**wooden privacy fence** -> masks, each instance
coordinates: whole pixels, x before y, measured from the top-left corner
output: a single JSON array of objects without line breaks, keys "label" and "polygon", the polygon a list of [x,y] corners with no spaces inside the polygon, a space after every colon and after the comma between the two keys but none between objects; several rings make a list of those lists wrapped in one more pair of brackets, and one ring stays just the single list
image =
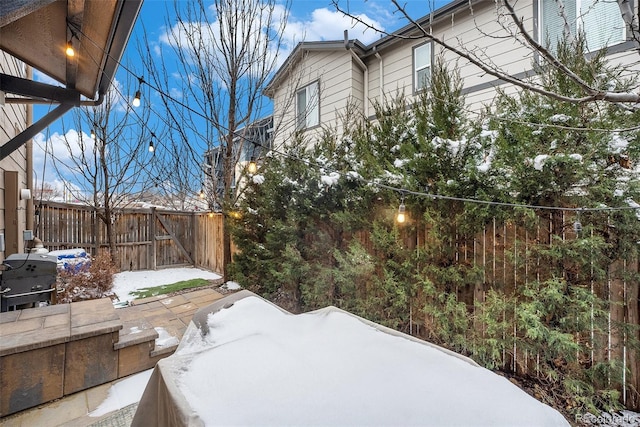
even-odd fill
[{"label": "wooden privacy fence", "polygon": [[[140,270],[182,266],[195,266],[205,268],[221,274],[224,270],[223,245],[223,215],[216,213],[184,212],[152,208],[148,209],[114,209],[113,222],[116,252],[115,257],[119,270]],[[36,237],[40,238],[48,250],[83,248],[93,255],[101,251],[109,248],[106,224],[99,219],[96,210],[86,206],[42,201],[36,212]]]},{"label": "wooden privacy fence", "polygon": [[[588,343],[591,350],[578,356],[590,366],[603,361],[617,361],[622,367],[609,376],[609,385],[619,389],[622,394],[623,403],[636,410],[640,408],[640,360],[637,350],[640,337],[638,261],[636,254],[627,259],[614,259],[611,263],[604,262],[605,277],[597,280],[588,266],[595,266],[600,260],[589,261],[584,271],[575,266],[579,264],[570,253],[554,266],[549,265],[541,254],[562,242],[573,242],[579,237],[574,228],[576,212],[558,212],[539,216],[535,219],[521,222],[492,220],[481,233],[467,235],[452,224],[438,224],[434,227],[448,227],[446,233],[439,232],[437,240],[432,237],[430,228],[424,226],[403,230],[399,243],[410,249],[425,247],[442,254],[444,265],[464,265],[480,271],[480,277],[476,282],[463,286],[452,285],[446,292],[455,293],[458,300],[466,304],[468,312],[475,318],[491,290],[507,298],[522,298],[522,288],[532,282],[544,282],[552,277],[552,271],[561,271],[562,278],[580,285],[603,300],[608,312],[608,326],[575,334],[574,340]],[[503,320],[509,318],[511,329],[502,332],[501,339],[507,344],[501,352],[502,366],[505,370],[534,376],[538,374],[539,355],[520,347],[525,333],[515,327],[517,312],[498,314]],[[426,300],[433,298],[418,289],[408,309],[414,312],[407,330],[429,339],[426,329],[433,326],[432,319],[422,311]],[[486,336],[486,325],[475,319],[466,331],[466,342],[473,342],[474,337]],[[376,252],[366,232],[356,237],[371,254]],[[593,308],[585,307],[586,315],[593,317]],[[472,355],[476,349],[466,348]],[[619,327],[624,324],[630,327]]]}]

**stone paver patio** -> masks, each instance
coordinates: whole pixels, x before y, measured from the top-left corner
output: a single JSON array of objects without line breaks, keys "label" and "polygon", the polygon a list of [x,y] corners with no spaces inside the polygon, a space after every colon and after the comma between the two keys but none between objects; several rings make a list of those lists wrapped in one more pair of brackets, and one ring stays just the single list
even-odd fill
[{"label": "stone paver patio", "polygon": [[[112,328],[120,333],[120,345],[128,340],[134,341],[149,333],[156,333],[156,328],[162,328],[179,341],[196,311],[223,297],[220,292],[208,288],[174,296],[159,296],[134,301],[131,306],[115,309],[105,300],[95,300],[77,310],[74,305],[64,304],[0,314],[0,355],[41,346],[39,342],[43,339],[50,343],[63,343],[73,334],[80,336],[95,333],[97,328]],[[89,417],[88,414],[94,410],[106,399],[111,383],[106,383],[64,397],[43,405],[0,418],[0,427],[52,426],[128,426],[135,412],[136,403],[114,413],[106,414],[100,417]],[[156,347],[154,356],[161,357],[170,355],[176,349],[174,345],[167,348]]]}]

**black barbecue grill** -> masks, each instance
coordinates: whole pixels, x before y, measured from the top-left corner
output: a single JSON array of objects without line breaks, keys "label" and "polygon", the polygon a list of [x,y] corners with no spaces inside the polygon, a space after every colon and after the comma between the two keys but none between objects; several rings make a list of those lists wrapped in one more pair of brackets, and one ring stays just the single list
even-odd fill
[{"label": "black barbecue grill", "polygon": [[13,254],[4,259],[4,270],[0,278],[0,311],[4,312],[30,306],[42,302],[47,302],[51,303],[56,289],[57,265],[57,256],[40,253],[27,253],[25,254]]}]

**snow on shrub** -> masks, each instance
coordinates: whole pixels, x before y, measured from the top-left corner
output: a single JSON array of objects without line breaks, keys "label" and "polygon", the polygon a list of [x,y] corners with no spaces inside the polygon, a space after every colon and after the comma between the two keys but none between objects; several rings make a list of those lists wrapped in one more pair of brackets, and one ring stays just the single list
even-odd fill
[{"label": "snow on shrub", "polygon": [[112,290],[113,286],[113,277],[117,270],[108,252],[103,252],[94,257],[90,264],[84,264],[80,268],[66,269],[62,271],[58,274],[58,302],[65,303],[108,297],[114,299],[115,295]]}]

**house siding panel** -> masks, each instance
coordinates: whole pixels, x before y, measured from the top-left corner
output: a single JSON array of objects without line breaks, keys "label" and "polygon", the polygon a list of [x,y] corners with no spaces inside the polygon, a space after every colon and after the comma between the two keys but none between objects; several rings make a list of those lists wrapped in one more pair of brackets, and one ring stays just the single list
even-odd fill
[{"label": "house siding panel", "polygon": [[[350,53],[346,50],[326,52],[308,52],[292,71],[293,80],[297,82],[296,88],[300,88],[315,81],[320,81],[320,128],[328,123],[332,125],[336,122],[337,117],[336,113],[344,110],[351,96],[360,91],[359,99],[362,99],[362,76],[359,77],[360,81],[354,80],[353,63]],[[289,137],[295,130],[295,102],[291,102],[291,97],[295,94],[295,90],[284,85],[276,89],[274,100],[275,122],[280,124],[275,137],[275,144],[279,145],[288,141]],[[319,129],[308,129],[304,134],[311,139],[318,134]]]},{"label": "house siding panel", "polygon": [[[0,109],[0,145],[3,145],[26,128],[27,114],[27,106],[23,104],[13,104],[5,103]],[[19,189],[27,188],[27,174],[26,147],[22,146],[8,157],[0,161],[0,170],[17,172]],[[5,220],[5,190],[4,173],[0,173],[0,233],[6,234],[7,228],[17,227],[20,232],[26,228],[26,201],[19,199],[18,224],[7,224]],[[26,77],[26,68],[24,64],[4,52],[0,52],[0,73],[21,77]],[[19,241],[17,249],[20,253],[23,249],[23,242]],[[0,260],[5,259],[5,253],[0,251]]]}]

